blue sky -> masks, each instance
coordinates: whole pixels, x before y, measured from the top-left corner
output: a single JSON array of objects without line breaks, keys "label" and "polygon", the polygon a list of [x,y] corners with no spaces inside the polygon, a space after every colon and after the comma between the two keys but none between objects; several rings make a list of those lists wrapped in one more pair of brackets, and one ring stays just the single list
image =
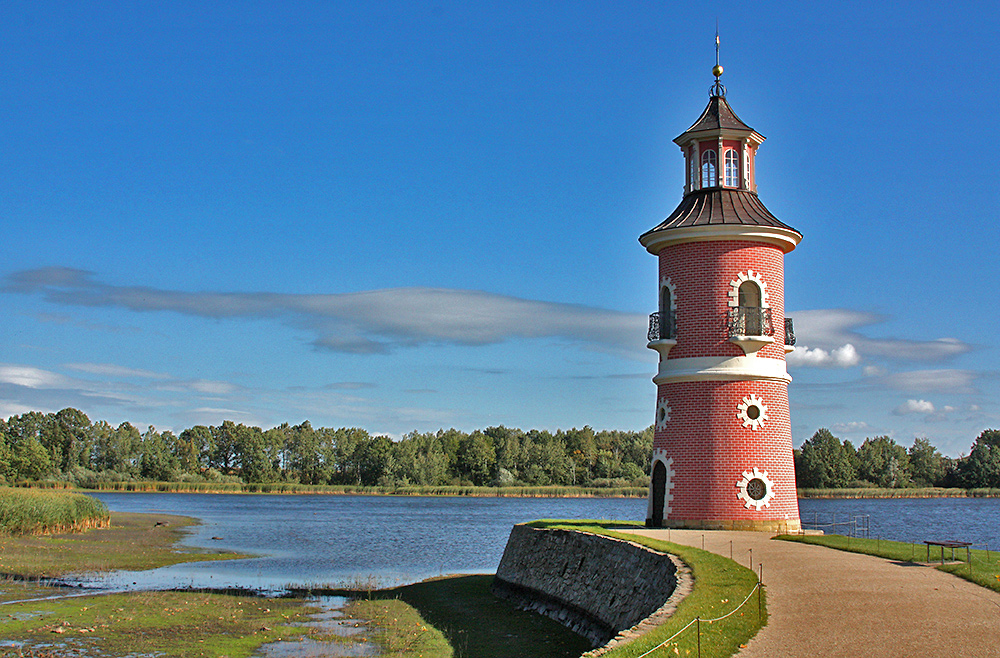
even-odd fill
[{"label": "blue sky", "polygon": [[886,433],[905,445],[924,435],[950,456],[966,452],[980,430],[1000,426],[996,332],[997,177],[990,134],[997,117],[1000,10],[995,3],[916,3],[891,11],[877,3],[452,2],[144,3],[8,2],[0,29],[0,276],[0,416],[76,406],[93,418],[175,430],[226,419],[268,427],[284,422],[363,427],[395,436],[443,427],[644,428],[654,420],[656,353],[645,348],[646,317],[656,305],[656,261],[635,239],[669,214],[681,199],[683,160],[672,139],[695,121],[707,102],[718,17],[728,99],[741,118],[768,138],[757,158],[759,195],[771,212],[806,236],[786,260],[786,307],[795,321],[799,348],[790,359],[793,436],[797,445],[823,425],[856,443]]}]

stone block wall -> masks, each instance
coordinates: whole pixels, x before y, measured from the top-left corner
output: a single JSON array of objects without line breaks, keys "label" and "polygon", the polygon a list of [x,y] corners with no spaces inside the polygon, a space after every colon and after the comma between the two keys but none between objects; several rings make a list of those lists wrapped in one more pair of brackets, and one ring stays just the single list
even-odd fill
[{"label": "stone block wall", "polygon": [[677,566],[671,556],[653,551],[638,544],[582,532],[533,528],[526,525],[515,525],[511,532],[495,578],[493,590],[496,595],[553,618],[589,639],[597,646],[604,644],[621,632],[636,625],[659,610],[674,593],[678,580]]}]

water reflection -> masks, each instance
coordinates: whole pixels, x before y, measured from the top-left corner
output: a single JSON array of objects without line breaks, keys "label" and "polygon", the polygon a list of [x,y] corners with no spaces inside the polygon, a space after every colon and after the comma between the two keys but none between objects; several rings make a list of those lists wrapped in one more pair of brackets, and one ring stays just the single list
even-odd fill
[{"label": "water reflection", "polygon": [[572,499],[292,495],[177,494],[96,493],[113,511],[176,514],[198,517],[202,522],[183,543],[195,546],[254,554],[259,558],[181,564],[150,571],[88,576],[79,581],[86,587],[121,589],[206,588],[250,588],[276,592],[289,587],[347,586],[386,587],[451,573],[491,573],[496,570],[512,524],[542,518],[645,519],[646,501],[641,499]]}]

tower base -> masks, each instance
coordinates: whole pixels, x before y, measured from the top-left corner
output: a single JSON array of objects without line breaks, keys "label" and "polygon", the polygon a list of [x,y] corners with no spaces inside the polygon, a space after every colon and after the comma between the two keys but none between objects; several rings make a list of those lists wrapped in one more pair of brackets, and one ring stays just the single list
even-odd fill
[{"label": "tower base", "polygon": [[653,527],[685,529],[747,531],[766,532],[780,534],[798,534],[802,530],[800,520],[796,519],[733,520],[711,519],[707,520],[684,520],[664,519],[660,525],[653,525],[653,519],[646,518],[646,527]]}]

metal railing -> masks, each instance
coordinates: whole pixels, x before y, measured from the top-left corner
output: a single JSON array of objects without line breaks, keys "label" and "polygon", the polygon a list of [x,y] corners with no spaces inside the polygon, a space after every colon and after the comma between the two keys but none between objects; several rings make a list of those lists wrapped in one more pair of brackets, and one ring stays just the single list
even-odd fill
[{"label": "metal railing", "polygon": [[822,530],[828,534],[838,534],[856,538],[870,538],[870,515],[843,515],[839,521],[837,514],[821,514],[814,511],[811,515],[811,520],[807,520],[807,514],[803,514],[800,518],[802,529]]},{"label": "metal railing", "polygon": [[729,337],[742,336],[773,336],[770,308],[740,306],[729,309],[728,320]]},{"label": "metal railing", "polygon": [[653,313],[649,317],[649,328],[647,336],[648,341],[671,339],[676,339],[676,322],[675,313],[672,309],[671,311]]},{"label": "metal railing", "polygon": [[795,345],[796,339],[793,326],[793,322],[792,318],[787,317],[784,319],[785,331],[785,345],[790,346]]}]

